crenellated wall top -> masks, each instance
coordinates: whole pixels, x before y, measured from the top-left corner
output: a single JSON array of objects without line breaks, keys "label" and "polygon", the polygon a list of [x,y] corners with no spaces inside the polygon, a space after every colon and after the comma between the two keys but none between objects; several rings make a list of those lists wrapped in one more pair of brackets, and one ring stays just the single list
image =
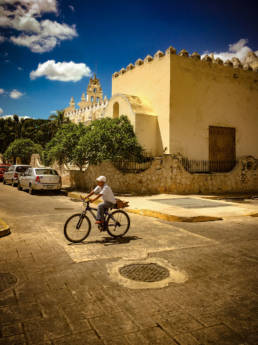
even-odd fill
[{"label": "crenellated wall top", "polygon": [[247,63],[243,65],[238,58],[234,57],[230,60],[223,61],[222,59],[218,58],[214,58],[213,54],[207,55],[202,56],[196,52],[190,54],[184,49],[177,54],[175,47],[170,46],[165,52],[165,53],[159,50],[153,55],[155,56],[148,55],[143,59],[137,59],[134,64],[130,63],[126,68],[121,68],[120,72],[114,72],[112,76],[113,79],[118,77],[140,66],[148,64],[155,60],[162,60],[165,56],[172,55],[177,55],[183,58],[187,58],[192,59],[196,61],[198,60],[202,63],[209,64],[222,65],[226,67],[230,67],[234,69],[242,69],[245,71],[249,71],[258,72],[258,67],[253,68]]}]

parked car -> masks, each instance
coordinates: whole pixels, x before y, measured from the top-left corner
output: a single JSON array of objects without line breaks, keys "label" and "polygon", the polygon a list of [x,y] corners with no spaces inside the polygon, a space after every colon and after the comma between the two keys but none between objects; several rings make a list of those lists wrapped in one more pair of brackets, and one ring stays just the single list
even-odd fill
[{"label": "parked car", "polygon": [[18,190],[28,190],[31,195],[34,191],[45,190],[54,190],[59,191],[61,188],[61,176],[58,175],[57,171],[52,168],[45,167],[43,168],[35,168],[29,167],[23,174],[19,176],[18,186]]},{"label": "parked car", "polygon": [[4,174],[3,179],[3,183],[6,184],[12,184],[12,186],[13,186],[17,185],[19,176],[23,173],[30,167],[32,167],[29,165],[11,165],[8,169]]},{"label": "parked car", "polygon": [[3,176],[4,174],[8,169],[10,165],[11,164],[0,164],[0,181],[4,180],[3,179]]}]

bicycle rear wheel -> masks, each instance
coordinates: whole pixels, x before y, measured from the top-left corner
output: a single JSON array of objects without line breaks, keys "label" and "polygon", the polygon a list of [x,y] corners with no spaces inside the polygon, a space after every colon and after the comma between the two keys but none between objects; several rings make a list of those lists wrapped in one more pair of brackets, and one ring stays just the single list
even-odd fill
[{"label": "bicycle rear wheel", "polygon": [[79,213],[75,214],[68,218],[64,226],[64,235],[68,241],[72,242],[77,243],[81,242],[87,238],[90,232],[91,228],[91,223],[88,217]]},{"label": "bicycle rear wheel", "polygon": [[128,231],[130,226],[130,219],[128,215],[125,211],[120,210],[116,210],[109,214],[107,221],[107,232],[113,237],[121,237],[125,235]]}]

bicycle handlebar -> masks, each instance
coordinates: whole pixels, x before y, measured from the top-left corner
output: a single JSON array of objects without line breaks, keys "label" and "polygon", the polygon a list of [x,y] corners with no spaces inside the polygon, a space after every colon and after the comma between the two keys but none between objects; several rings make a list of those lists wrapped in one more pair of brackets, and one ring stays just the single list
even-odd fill
[{"label": "bicycle handlebar", "polygon": [[90,200],[85,198],[81,195],[80,196],[81,201],[86,203],[89,204],[90,202]]}]

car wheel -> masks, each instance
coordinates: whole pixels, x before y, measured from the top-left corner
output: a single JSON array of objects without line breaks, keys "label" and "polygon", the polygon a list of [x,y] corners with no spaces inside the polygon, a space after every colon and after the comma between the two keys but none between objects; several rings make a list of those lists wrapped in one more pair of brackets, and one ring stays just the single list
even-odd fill
[{"label": "car wheel", "polygon": [[22,188],[19,182],[18,181],[17,189],[20,191],[22,191]]},{"label": "car wheel", "polygon": [[28,191],[30,195],[33,195],[34,193],[34,191],[31,185],[30,184],[29,189]]},{"label": "car wheel", "polygon": [[6,185],[6,182],[4,178],[3,180],[3,184]]},{"label": "car wheel", "polygon": [[11,186],[12,184],[12,187],[15,187],[16,184],[12,178]]}]

